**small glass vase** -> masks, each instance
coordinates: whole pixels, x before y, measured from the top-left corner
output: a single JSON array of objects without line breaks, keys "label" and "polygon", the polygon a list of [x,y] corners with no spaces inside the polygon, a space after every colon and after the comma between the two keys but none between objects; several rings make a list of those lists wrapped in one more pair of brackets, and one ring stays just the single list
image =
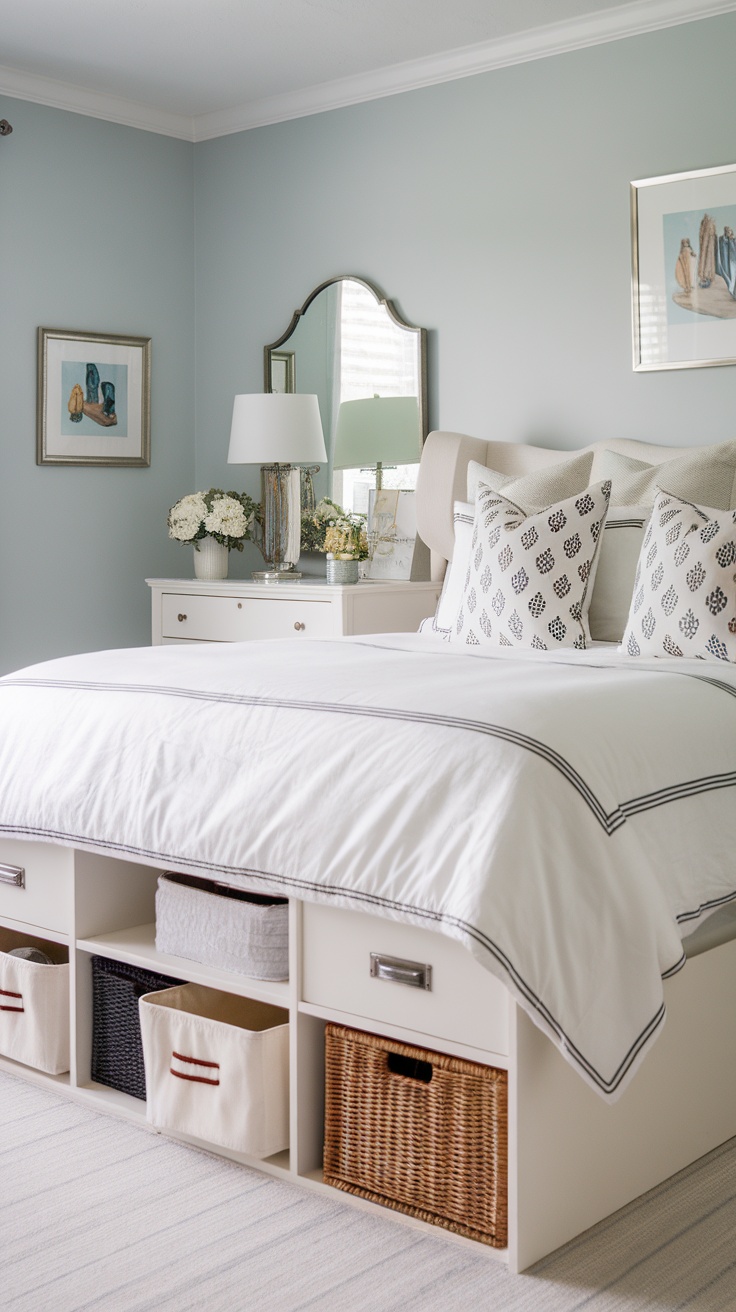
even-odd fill
[{"label": "small glass vase", "polygon": [[212,536],[207,535],[194,546],[194,578],[205,580],[219,580],[227,578],[229,562],[229,549],[215,540]]},{"label": "small glass vase", "polygon": [[326,561],[326,580],[328,584],[342,585],[347,584],[356,584],[359,580],[360,562],[356,559],[350,558],[342,559],[327,552]]}]

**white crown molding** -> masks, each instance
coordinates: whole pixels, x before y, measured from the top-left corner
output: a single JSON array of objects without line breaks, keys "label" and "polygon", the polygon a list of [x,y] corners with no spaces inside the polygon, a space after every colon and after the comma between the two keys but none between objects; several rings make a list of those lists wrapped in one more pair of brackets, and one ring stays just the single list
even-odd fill
[{"label": "white crown molding", "polygon": [[0,65],[0,94],[136,128],[190,141],[194,140],[193,119],[189,116],[175,114],[104,93],[91,92],[70,84]]},{"label": "white crown molding", "polygon": [[252,102],[226,111],[197,116],[194,120],[194,141],[199,141],[343,107],[436,84],[724,14],[736,10],[736,0],[634,0],[631,4],[574,20],[558,22],[517,35],[459,49],[312,87],[296,92]]},{"label": "white crown molding", "polygon": [[0,93],[14,97],[182,139],[197,142],[298,118],[551,56],[725,14],[736,10],[736,0],[634,0],[628,5],[571,20],[565,20],[526,32],[357,75],[240,105],[227,110],[192,117],[166,112],[140,103],[85,90],[65,83],[0,66]]}]

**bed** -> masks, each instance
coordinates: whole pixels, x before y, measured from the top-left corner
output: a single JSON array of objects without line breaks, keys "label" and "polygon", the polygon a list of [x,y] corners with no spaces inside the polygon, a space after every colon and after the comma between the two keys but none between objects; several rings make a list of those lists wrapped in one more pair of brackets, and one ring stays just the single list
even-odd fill
[{"label": "bed", "polygon": [[[660,480],[671,499],[660,508],[670,536],[683,515],[690,552],[700,507],[718,508],[722,560],[735,533],[736,444],[692,452],[619,441],[575,453],[482,442],[459,434],[433,433],[425,445],[417,496],[419,529],[431,552],[433,577],[447,576],[437,615],[418,635],[384,635],[300,644],[258,643],[94,653],[34,666],[0,681],[0,834],[10,843],[48,844],[106,861],[200,873],[256,891],[288,895],[298,907],[302,952],[294,985],[303,1025],[329,1014],[329,987],[321,1003],[313,943],[360,940],[361,927],[380,918],[401,934],[437,932],[478,963],[472,998],[455,1000],[478,1013],[487,1038],[460,1039],[447,1021],[436,1038],[505,1060],[510,1077],[510,1264],[518,1270],[736,1131],[727,1091],[736,1072],[736,1045],[721,998],[734,976],[736,671],[726,624],[736,603],[731,562],[722,567],[726,600],[715,616],[705,658],[690,657],[693,593],[671,604],[661,652],[645,617],[669,590],[658,560],[647,565],[641,550]],[[297,1156],[302,1178],[317,1170],[319,1133],[307,1103],[319,1087],[313,1058],[297,1053],[301,1116],[312,1125]],[[499,514],[523,557],[490,572],[477,538],[495,534]],[[552,546],[518,546],[553,504]],[[638,586],[653,604],[626,617],[640,555]],[[422,1022],[399,1022],[397,1033],[422,1032]],[[502,1012],[508,1041],[494,1039]],[[629,648],[613,639],[625,622]]]}]

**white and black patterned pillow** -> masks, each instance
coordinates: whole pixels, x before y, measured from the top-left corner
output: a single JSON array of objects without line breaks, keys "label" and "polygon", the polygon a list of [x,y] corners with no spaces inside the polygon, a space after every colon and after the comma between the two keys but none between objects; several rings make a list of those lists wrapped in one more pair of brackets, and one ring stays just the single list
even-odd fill
[{"label": "white and black patterned pillow", "polygon": [[610,483],[603,482],[530,516],[501,494],[481,484],[477,495],[470,557],[461,604],[449,640],[469,646],[484,645],[552,650],[567,647],[585,648],[590,642],[587,614],[608,506]]},{"label": "white and black patterned pillow", "polygon": [[658,489],[650,522],[642,544],[627,625],[623,640],[623,650],[631,656],[680,656],[736,662],[736,512],[694,505]]}]

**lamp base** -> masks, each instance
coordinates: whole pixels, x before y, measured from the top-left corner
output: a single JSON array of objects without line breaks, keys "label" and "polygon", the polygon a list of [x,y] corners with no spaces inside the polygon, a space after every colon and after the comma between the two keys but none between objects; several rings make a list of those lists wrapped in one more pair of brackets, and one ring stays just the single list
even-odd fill
[{"label": "lamp base", "polygon": [[263,583],[282,582],[287,582],[295,580],[300,580],[302,577],[302,573],[293,569],[283,570],[275,568],[252,572],[252,577],[254,581]]}]

